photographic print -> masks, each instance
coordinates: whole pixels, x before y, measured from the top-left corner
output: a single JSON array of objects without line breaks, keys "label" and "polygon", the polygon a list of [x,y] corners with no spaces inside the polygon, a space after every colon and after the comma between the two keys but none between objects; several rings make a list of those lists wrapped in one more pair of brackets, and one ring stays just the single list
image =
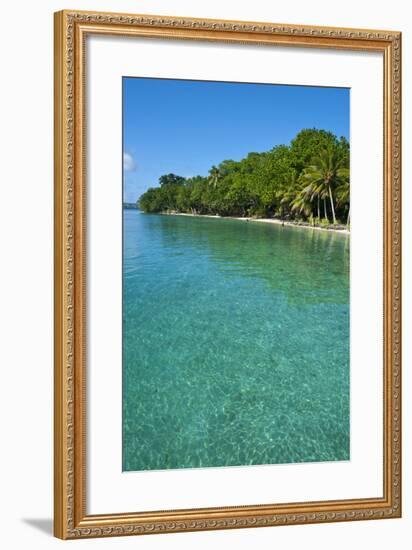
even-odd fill
[{"label": "photographic print", "polygon": [[71,539],[381,519],[401,517],[401,33],[397,31],[65,10],[55,13],[54,232],[54,535],[63,539]]},{"label": "photographic print", "polygon": [[342,88],[123,77],[123,471],[157,470],[339,461],[350,460],[350,289],[349,280],[350,242],[350,89]]}]

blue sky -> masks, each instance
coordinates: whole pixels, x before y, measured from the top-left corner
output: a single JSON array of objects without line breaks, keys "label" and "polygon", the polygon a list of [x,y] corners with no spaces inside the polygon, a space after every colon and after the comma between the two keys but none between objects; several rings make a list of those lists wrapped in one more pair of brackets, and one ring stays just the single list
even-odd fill
[{"label": "blue sky", "polygon": [[124,201],[134,202],[147,188],[157,186],[160,175],[173,173],[186,177],[207,174],[210,167],[226,159],[240,160],[250,152],[266,151],[279,144],[288,144],[302,128],[326,129],[349,139],[349,89],[316,87],[173,80],[124,77],[123,82],[123,133]]}]

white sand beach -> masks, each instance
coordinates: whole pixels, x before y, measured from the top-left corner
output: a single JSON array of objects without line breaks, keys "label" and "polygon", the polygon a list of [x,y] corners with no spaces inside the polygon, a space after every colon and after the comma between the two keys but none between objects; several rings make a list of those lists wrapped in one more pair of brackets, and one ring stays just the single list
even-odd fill
[{"label": "white sand beach", "polygon": [[161,214],[168,215],[211,218],[232,219],[247,222],[254,222],[275,224],[283,226],[312,230],[316,230],[328,232],[333,232],[348,235],[350,235],[350,231],[344,226],[340,226],[343,228],[336,228],[332,226],[327,227],[315,226],[311,225],[308,223],[288,221],[283,221],[279,219],[273,218],[240,217],[211,215],[204,215],[188,213],[172,212],[165,212]]}]

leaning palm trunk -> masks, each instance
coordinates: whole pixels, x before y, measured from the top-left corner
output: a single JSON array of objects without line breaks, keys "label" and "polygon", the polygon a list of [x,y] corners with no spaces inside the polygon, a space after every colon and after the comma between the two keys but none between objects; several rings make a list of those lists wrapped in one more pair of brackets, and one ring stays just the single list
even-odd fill
[{"label": "leaning palm trunk", "polygon": [[324,216],[325,220],[328,220],[328,217],[326,203],[326,199],[324,196],[323,200],[324,204]]},{"label": "leaning palm trunk", "polygon": [[333,198],[332,194],[331,187],[332,186],[328,185],[329,194],[330,198],[332,213],[333,219],[333,221],[336,225],[336,219],[334,205]]},{"label": "leaning palm trunk", "polygon": [[318,193],[317,198],[317,216],[320,221],[320,198]]},{"label": "leaning palm trunk", "polygon": [[349,209],[347,219],[347,224],[345,225],[349,226],[350,220],[350,207]]}]

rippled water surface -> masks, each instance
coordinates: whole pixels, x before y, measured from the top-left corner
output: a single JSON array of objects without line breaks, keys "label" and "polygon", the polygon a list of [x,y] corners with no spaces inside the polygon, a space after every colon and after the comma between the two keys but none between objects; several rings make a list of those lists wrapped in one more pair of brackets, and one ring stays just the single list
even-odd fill
[{"label": "rippled water surface", "polygon": [[245,221],[141,214],[138,210],[124,210],[123,352],[123,470],[143,470],[345,460],[349,459],[349,237],[339,234]]}]

